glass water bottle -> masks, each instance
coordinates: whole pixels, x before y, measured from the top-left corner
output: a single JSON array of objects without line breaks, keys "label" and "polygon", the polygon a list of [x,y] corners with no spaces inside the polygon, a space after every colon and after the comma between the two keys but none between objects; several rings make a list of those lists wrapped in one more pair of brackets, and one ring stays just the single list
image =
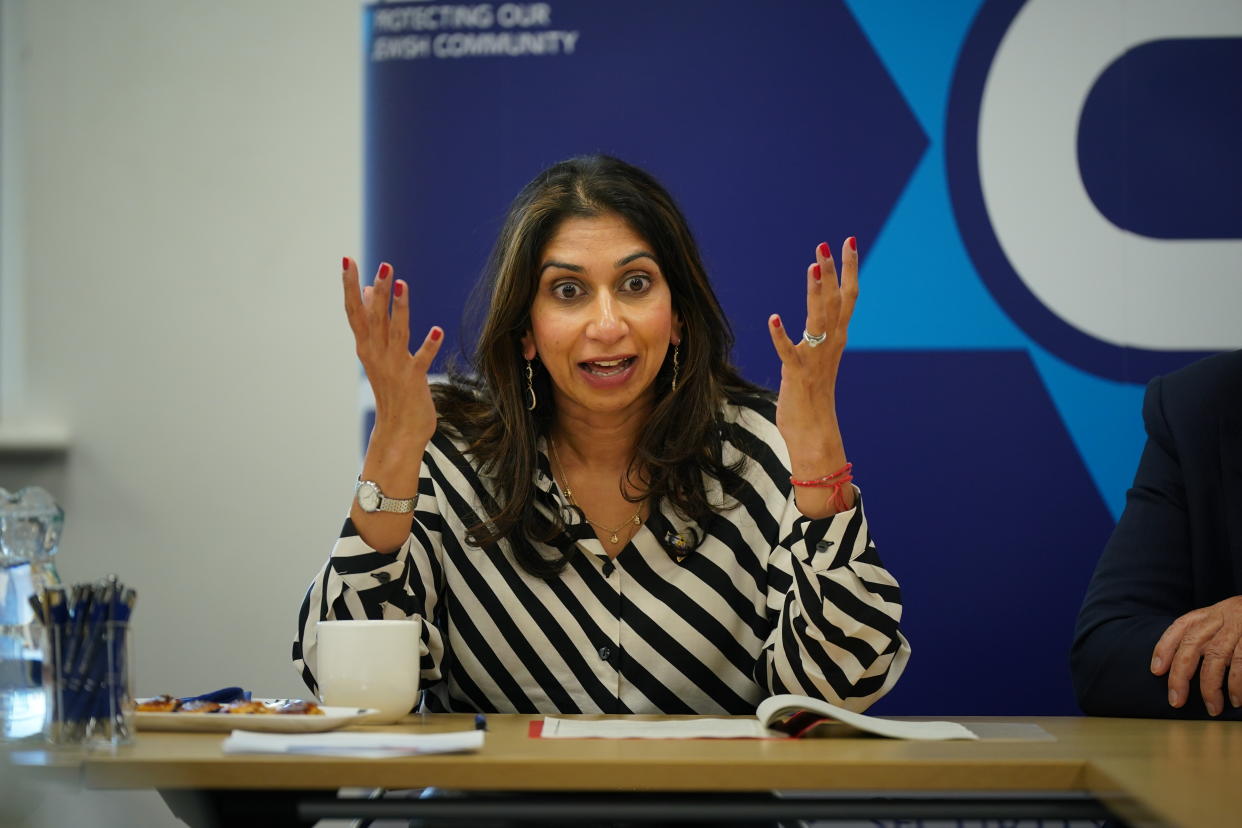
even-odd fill
[{"label": "glass water bottle", "polygon": [[29,600],[47,587],[60,583],[54,561],[63,523],[63,511],[46,491],[37,487],[27,487],[13,494],[0,487],[0,741],[11,741],[41,734],[44,722],[45,706],[43,679],[42,625]]}]

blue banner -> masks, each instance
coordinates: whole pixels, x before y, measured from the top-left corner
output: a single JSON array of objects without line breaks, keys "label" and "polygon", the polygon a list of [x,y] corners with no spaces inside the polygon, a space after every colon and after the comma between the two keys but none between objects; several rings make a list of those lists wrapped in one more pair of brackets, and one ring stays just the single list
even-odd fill
[{"label": "blue banner", "polygon": [[1235,264],[1242,249],[1242,107],[1242,5],[1007,2],[630,0],[624,3],[558,1],[545,3],[390,3],[366,8],[365,272],[388,260],[411,285],[415,338],[435,323],[446,329],[448,349],[471,350],[474,332],[461,328],[462,312],[512,198],[539,170],[563,158],[593,152],[611,153],[650,171],[670,189],[689,218],[736,336],[735,361],[750,379],[775,388],[780,373],[765,325],[774,311],[793,324],[804,316],[804,272],[817,243],[857,235],[862,259],[861,295],[840,379],[839,416],[882,557],[902,583],[913,656],[905,677],[875,711],[899,714],[1067,714],[1075,712],[1066,663],[1075,613],[1096,559],[1120,511],[1143,439],[1139,410],[1144,382],[1209,352],[1242,346],[1242,283]]}]

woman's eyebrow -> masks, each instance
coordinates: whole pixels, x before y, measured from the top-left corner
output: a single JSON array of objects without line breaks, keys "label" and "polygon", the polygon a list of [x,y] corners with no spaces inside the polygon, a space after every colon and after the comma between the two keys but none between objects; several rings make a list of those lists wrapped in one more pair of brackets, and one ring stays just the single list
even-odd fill
[{"label": "woman's eyebrow", "polygon": [[[568,270],[577,273],[581,273],[585,272],[585,268],[579,265],[572,264],[555,260],[549,260],[542,265],[539,271],[540,275],[549,268],[555,268]],[[640,258],[646,258],[651,259],[654,264],[656,261],[655,256],[649,252],[640,250],[624,257],[615,262],[614,266],[618,268],[622,267]]]},{"label": "woman's eyebrow", "polygon": [[627,256],[619,260],[615,263],[615,267],[621,268],[639,258],[645,257],[651,259],[653,263],[657,263],[654,255],[646,251],[638,251]]},{"label": "woman's eyebrow", "polygon": [[582,266],[551,260],[542,265],[539,271],[540,275],[549,268],[558,268],[567,270],[578,273],[583,273],[585,269]]}]

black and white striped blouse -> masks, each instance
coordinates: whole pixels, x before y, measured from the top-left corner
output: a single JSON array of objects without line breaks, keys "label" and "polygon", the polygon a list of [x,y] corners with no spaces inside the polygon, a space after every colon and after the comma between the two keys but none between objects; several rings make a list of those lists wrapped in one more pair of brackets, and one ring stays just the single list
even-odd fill
[{"label": "black and white striped blouse", "polygon": [[[348,519],[329,559],[311,583],[301,609],[292,658],[308,686],[315,691],[316,622],[330,619],[423,617],[422,678],[430,711],[749,714],[765,696],[786,691],[813,695],[856,711],[865,709],[894,686],[911,652],[899,628],[901,609],[899,585],[880,563],[858,497],[855,508],[818,521],[803,517],[793,501],[786,446],[774,424],[774,406],[763,401],[753,407],[729,406],[725,412],[725,462],[747,456],[742,485],[731,507],[701,525],[686,520],[662,502],[619,555],[610,560],[591,529],[572,508],[565,511],[568,535],[582,550],[559,576],[546,580],[524,572],[505,540],[489,551],[463,540],[484,513],[478,492],[486,486],[459,445],[440,430],[425,451],[411,535],[398,553],[381,553],[365,545]],[[538,509],[565,509],[541,442],[538,478]],[[722,502],[720,482],[707,478],[709,502]],[[678,542],[698,538],[702,543],[679,560]],[[553,549],[535,543],[535,548],[552,557]]]}]

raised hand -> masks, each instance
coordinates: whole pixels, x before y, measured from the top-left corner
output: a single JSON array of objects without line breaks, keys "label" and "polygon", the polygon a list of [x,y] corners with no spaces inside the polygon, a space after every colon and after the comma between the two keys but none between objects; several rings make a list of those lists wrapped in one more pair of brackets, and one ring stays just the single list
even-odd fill
[{"label": "raised hand", "polygon": [[1189,683],[1195,671],[1200,670],[1199,691],[1210,715],[1217,716],[1224,710],[1225,675],[1228,670],[1228,693],[1232,707],[1242,707],[1242,596],[1234,596],[1207,607],[1194,610],[1179,617],[1167,628],[1154,649],[1151,670],[1156,675],[1168,674],[1169,704],[1175,708],[1183,707],[1189,696]]},{"label": "raised hand", "polygon": [[[342,262],[345,309],[355,340],[357,352],[374,393],[376,417],[360,479],[375,482],[386,497],[404,499],[416,497],[423,453],[436,428],[437,414],[426,376],[442,342],[443,331],[433,326],[414,355],[409,352],[409,293],[407,283],[394,279],[391,264],[381,264],[374,285],[360,289],[356,263],[346,257]],[[410,534],[411,518],[408,513],[365,512],[355,499],[349,515],[363,540],[376,550],[396,551]]]},{"label": "raised hand", "polygon": [[[778,315],[769,316],[769,333],[783,365],[777,407],[777,424],[790,452],[792,477],[799,480],[814,480],[834,473],[844,467],[846,459],[836,414],[835,385],[842,355],[846,344],[848,327],[858,295],[858,258],[855,237],[850,237],[842,246],[842,267],[840,279],[828,244],[820,244],[816,250],[816,261],[808,267],[806,276],[807,312],[803,338],[796,344],[791,340]],[[821,517],[853,504],[853,488],[846,486],[841,491],[845,503],[832,504],[829,490],[797,488],[797,502],[802,512],[810,517]]]},{"label": "raised hand", "polygon": [[427,373],[441,345],[443,333],[439,327],[432,327],[417,351],[409,353],[409,287],[403,280],[394,280],[392,267],[387,262],[380,265],[374,284],[359,291],[359,277],[356,262],[346,257],[342,262],[345,309],[355,339],[356,349],[374,393],[376,412],[376,429],[392,439],[414,441],[425,445],[436,429],[436,413],[427,380]]}]

